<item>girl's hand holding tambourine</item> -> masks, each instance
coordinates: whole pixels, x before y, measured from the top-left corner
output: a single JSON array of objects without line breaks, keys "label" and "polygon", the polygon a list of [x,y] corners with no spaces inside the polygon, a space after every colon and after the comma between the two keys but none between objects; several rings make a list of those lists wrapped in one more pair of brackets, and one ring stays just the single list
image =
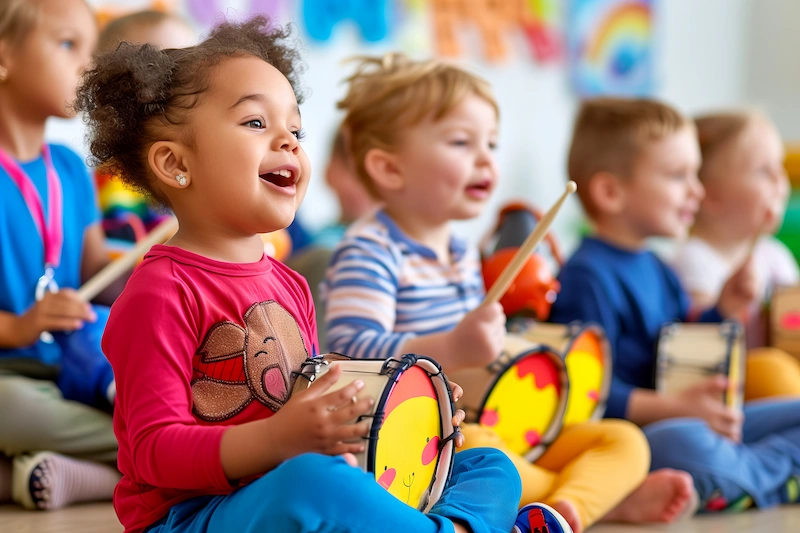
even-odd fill
[{"label": "girl's hand holding tambourine", "polygon": [[[448,380],[452,393],[453,402],[457,402],[463,394],[463,389],[455,382]],[[453,426],[460,429],[460,424],[465,420],[465,412],[459,408],[454,414],[452,421]],[[459,432],[458,436],[454,440],[456,448],[461,448],[465,441],[464,435]]]},{"label": "girl's hand holding tambourine", "polygon": [[338,365],[334,365],[330,370],[312,383],[308,389],[295,393],[285,405],[272,416],[275,427],[271,444],[279,449],[282,457],[286,459],[305,453],[314,452],[329,455],[344,455],[350,453],[361,453],[365,448],[363,442],[351,442],[366,436],[369,431],[369,422],[365,420],[357,423],[347,423],[368,412],[374,403],[374,399],[367,397],[358,399],[356,395],[364,386],[363,381],[357,380],[338,390],[325,394],[340,378],[342,371]]}]

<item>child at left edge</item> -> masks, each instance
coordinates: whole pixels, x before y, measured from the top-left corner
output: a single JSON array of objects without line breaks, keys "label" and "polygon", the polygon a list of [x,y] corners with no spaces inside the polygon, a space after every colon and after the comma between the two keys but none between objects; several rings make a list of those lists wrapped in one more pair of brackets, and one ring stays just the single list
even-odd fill
[{"label": "child at left edge", "polygon": [[[109,463],[115,462],[117,445],[107,411],[111,411],[115,395],[112,368],[101,351],[100,340],[109,309],[91,305],[79,298],[76,289],[109,262],[92,182],[80,157],[66,147],[45,142],[45,128],[48,117],[68,117],[81,72],[88,66],[98,35],[93,13],[85,0],[5,0],[0,3],[0,501],[10,496],[27,509],[54,509],[79,501],[110,498],[120,474]],[[109,304],[119,289],[119,285],[105,292],[98,301]]]}]

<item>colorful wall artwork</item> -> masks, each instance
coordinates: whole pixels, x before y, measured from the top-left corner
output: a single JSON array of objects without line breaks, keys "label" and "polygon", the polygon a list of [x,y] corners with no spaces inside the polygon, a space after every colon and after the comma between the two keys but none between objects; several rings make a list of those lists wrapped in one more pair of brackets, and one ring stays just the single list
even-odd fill
[{"label": "colorful wall artwork", "polygon": [[567,43],[572,81],[577,92],[582,96],[607,95],[632,96],[646,96],[651,94],[654,88],[653,27],[655,0],[571,0],[567,26]]}]

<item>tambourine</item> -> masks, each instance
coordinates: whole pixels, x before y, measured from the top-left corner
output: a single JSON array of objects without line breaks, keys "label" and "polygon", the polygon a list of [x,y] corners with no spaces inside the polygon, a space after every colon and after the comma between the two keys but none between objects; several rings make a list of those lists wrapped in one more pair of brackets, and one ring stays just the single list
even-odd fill
[{"label": "tambourine", "polygon": [[359,465],[366,472],[374,473],[376,481],[390,493],[405,503],[424,512],[429,511],[441,496],[450,477],[455,451],[454,440],[458,432],[451,422],[455,411],[449,384],[439,365],[430,358],[407,354],[398,359],[352,359],[339,354],[328,354],[306,360],[295,383],[294,392],[305,389],[334,365],[342,366],[342,375],[331,391],[347,386],[358,378],[366,384],[357,397],[369,396],[375,400],[371,411],[351,422],[357,422],[366,419],[371,421],[365,451],[355,455]]},{"label": "tambourine", "polygon": [[682,323],[672,323],[662,327],[657,348],[656,378],[655,382],[657,391],[667,394],[676,394],[713,375],[723,375],[728,377],[729,385],[723,399],[726,405],[738,409],[742,408],[745,373],[746,344],[743,327],[736,322],[726,321],[718,324]]},{"label": "tambourine", "polygon": [[473,368],[451,373],[451,378],[463,388],[464,393],[458,405],[466,411],[466,422],[476,422],[485,427],[490,427],[499,435],[510,450],[532,461],[540,457],[560,432],[567,405],[569,386],[566,367],[561,357],[550,348],[528,340],[521,336],[509,333],[505,338],[503,352],[489,368]]}]

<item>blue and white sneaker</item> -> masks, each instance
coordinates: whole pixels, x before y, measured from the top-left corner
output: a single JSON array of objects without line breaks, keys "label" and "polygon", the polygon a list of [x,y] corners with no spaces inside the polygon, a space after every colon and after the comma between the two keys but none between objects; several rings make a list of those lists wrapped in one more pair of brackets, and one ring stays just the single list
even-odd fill
[{"label": "blue and white sneaker", "polygon": [[514,533],[573,533],[572,529],[565,519],[556,511],[552,508],[542,503],[534,503],[525,506],[519,510],[518,516],[512,531]]}]

